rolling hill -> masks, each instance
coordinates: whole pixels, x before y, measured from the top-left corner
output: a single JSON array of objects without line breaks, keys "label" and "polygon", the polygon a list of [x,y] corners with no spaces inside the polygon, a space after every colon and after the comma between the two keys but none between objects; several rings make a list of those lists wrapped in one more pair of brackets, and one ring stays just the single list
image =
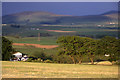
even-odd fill
[{"label": "rolling hill", "polygon": [[38,25],[39,24],[73,24],[71,23],[78,24],[83,24],[101,22],[105,22],[116,21],[117,17],[117,11],[113,11],[107,12],[103,14],[99,15],[94,15],[82,16],[78,16],[62,15],[58,15],[53,13],[47,12],[38,11],[34,12],[30,11],[26,11],[26,12],[17,13],[9,15],[6,15],[2,17],[3,21],[3,24],[25,24],[29,25],[34,24]]},{"label": "rolling hill", "polygon": [[[2,29],[3,33],[3,36],[7,36],[10,35],[15,36],[32,37],[37,37],[38,35],[38,33],[40,33],[42,37],[55,36],[68,35],[72,35],[89,36],[95,36],[93,35],[99,36],[97,35],[102,36],[108,35],[113,36],[117,36],[117,24],[116,24],[118,22],[117,17],[117,11],[112,11],[104,13],[99,15],[95,15],[79,16],[64,15],[60,15],[48,12],[38,11],[35,12],[31,11],[27,11],[25,12],[17,13],[9,15],[3,16],[2,20],[3,24],[7,24],[8,25],[4,25]],[[54,30],[66,32],[70,31],[75,33],[63,33],[53,32],[51,31],[56,31]],[[110,24],[110,22],[112,23],[116,23],[115,24]]]},{"label": "rolling hill", "polygon": [[120,12],[116,11],[111,11],[101,14],[103,15],[113,19],[118,19],[118,13],[120,13]]}]

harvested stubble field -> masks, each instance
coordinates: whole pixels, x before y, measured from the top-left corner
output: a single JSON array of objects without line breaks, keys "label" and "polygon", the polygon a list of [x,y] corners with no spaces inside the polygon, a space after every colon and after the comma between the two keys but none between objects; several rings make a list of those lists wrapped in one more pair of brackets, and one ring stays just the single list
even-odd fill
[{"label": "harvested stubble field", "polygon": [[2,64],[2,77],[5,78],[117,78],[118,76],[118,66],[116,65],[111,66],[95,65],[85,65],[81,64],[83,65],[75,64],[62,64],[46,63],[42,63],[26,62],[17,62],[3,61]]}]

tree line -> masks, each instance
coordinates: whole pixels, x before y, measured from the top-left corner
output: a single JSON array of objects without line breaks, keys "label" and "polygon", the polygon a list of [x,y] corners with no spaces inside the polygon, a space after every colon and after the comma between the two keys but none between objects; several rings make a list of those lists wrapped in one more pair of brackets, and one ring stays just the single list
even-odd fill
[{"label": "tree line", "polygon": [[79,63],[80,64],[81,64],[84,57],[87,56],[88,56],[91,62],[91,64],[94,64],[94,58],[99,55],[99,56],[104,55],[102,56],[106,55],[110,55],[109,56],[108,60],[112,62],[119,60],[120,49],[119,46],[120,48],[119,42],[120,44],[120,39],[117,39],[114,37],[107,36],[100,39],[94,39],[86,37],[72,36],[61,36],[63,37],[59,37],[57,41],[58,45],[59,43],[58,51],[59,55],[65,55],[69,56],[74,63],[75,65],[76,63],[76,59]]}]

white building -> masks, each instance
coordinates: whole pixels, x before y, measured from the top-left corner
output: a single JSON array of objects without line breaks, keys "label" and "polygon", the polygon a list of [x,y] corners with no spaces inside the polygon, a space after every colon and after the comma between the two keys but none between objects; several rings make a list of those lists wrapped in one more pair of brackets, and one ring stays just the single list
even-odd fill
[{"label": "white building", "polygon": [[10,60],[14,61],[24,61],[28,60],[28,59],[27,55],[24,54],[20,52],[17,52],[12,55],[14,56],[13,59]]},{"label": "white building", "polygon": [[13,54],[16,58],[22,58],[22,54],[23,53],[17,52]]},{"label": "white building", "polygon": [[24,55],[21,59],[21,61],[27,61],[28,59],[27,55]]},{"label": "white building", "polygon": [[105,54],[106,58],[107,57],[111,56],[109,54]]}]

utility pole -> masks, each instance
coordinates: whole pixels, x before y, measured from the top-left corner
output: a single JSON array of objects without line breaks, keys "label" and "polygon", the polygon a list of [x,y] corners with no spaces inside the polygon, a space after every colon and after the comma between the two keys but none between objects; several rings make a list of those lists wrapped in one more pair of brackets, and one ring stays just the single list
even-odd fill
[{"label": "utility pole", "polygon": [[38,33],[38,41],[40,41],[40,33]]}]

